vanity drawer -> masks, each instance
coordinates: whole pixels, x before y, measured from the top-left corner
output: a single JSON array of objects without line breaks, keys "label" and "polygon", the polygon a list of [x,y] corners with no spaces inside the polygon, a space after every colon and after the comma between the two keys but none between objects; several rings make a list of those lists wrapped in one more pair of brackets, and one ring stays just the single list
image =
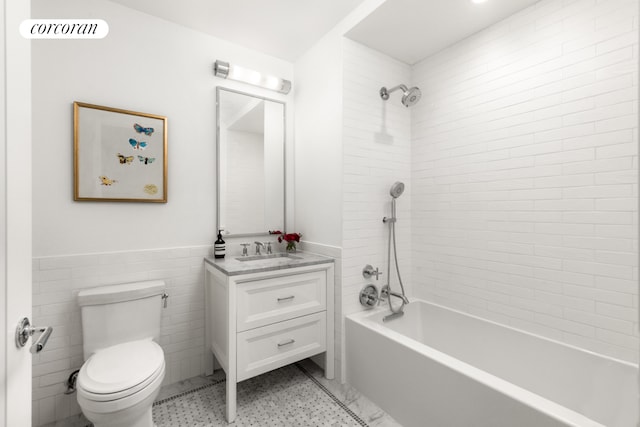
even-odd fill
[{"label": "vanity drawer", "polygon": [[236,327],[238,332],[247,330],[321,311],[326,310],[326,271],[315,271],[307,273],[264,279],[242,283],[237,285],[237,322]]},{"label": "vanity drawer", "polygon": [[326,312],[321,312],[270,325],[237,334],[237,380],[241,381],[317,354],[326,350]]}]

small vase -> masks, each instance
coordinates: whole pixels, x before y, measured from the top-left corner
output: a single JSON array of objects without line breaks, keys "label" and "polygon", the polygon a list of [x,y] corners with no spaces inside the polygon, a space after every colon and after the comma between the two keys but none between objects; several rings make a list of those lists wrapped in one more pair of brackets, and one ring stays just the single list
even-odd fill
[{"label": "small vase", "polygon": [[295,243],[291,242],[293,243],[288,243],[286,247],[286,252],[289,253],[296,253],[297,251],[297,249]]}]

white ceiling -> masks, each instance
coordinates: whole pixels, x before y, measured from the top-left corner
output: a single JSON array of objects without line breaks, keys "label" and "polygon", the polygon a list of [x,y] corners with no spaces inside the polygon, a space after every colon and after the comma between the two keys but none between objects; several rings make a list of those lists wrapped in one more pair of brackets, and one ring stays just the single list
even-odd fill
[{"label": "white ceiling", "polygon": [[[358,6],[366,0],[144,0],[110,0],[120,4],[282,59],[293,62]],[[490,0],[480,5],[472,4],[470,0],[388,0],[347,33],[347,37],[409,64],[413,64],[436,52],[533,4],[539,0]]]},{"label": "white ceiling", "polygon": [[365,0],[138,0],[111,0],[117,3],[214,36],[288,61],[293,62],[312,46],[325,34]]},{"label": "white ceiling", "polygon": [[347,37],[399,60],[411,65],[531,5],[540,0],[489,0],[481,4],[474,4],[469,0],[388,0],[346,34]]}]

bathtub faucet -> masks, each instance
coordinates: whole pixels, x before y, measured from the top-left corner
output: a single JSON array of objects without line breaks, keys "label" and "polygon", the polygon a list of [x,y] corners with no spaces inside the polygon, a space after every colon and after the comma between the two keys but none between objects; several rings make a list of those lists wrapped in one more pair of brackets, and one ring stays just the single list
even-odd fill
[{"label": "bathtub faucet", "polygon": [[390,289],[389,285],[386,285],[382,287],[380,294],[379,300],[379,304],[385,300],[389,297],[389,295],[397,297],[402,299],[404,304],[408,304],[409,302],[408,298],[404,295],[391,290]]},{"label": "bathtub faucet", "polygon": [[[384,322],[400,317],[404,315],[404,306],[409,303],[408,298],[404,295],[400,293],[395,292],[391,290],[388,284],[382,287],[380,294],[379,301],[387,300],[391,313],[388,315],[383,317],[383,322]],[[396,309],[392,306],[390,295],[401,299],[402,303],[400,307]]]}]

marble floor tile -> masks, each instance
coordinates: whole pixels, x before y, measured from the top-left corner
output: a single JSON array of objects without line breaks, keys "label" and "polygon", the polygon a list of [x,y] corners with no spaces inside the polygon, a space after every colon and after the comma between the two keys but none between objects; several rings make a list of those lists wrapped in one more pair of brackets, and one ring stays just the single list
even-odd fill
[{"label": "marble floor tile", "polygon": [[324,371],[310,359],[306,359],[298,363],[304,368],[321,384],[330,392],[344,403],[351,410],[362,419],[371,427],[402,427],[402,425],[396,421],[349,384],[341,384],[337,379],[329,380],[324,377]]},{"label": "marble floor tile", "polygon": [[[352,387],[347,384],[341,384],[336,380],[327,380],[322,369],[309,359],[307,359],[273,373],[267,373],[238,384],[238,411],[244,411],[245,417],[230,426],[240,427],[245,425],[270,427],[275,426],[337,426],[354,424],[366,427],[403,427],[396,421]],[[212,376],[199,376],[162,387],[154,405],[154,418],[159,417],[161,410],[158,404],[171,403],[168,407],[162,407],[162,416],[165,423],[160,422],[158,426],[228,426],[223,420],[225,373],[218,369]],[[84,427],[90,425],[86,418],[80,414],[55,423],[49,424],[43,427]],[[316,402],[327,401],[322,404],[309,405],[297,402],[295,412],[291,413],[290,405],[281,403],[299,400],[301,396]],[[331,400],[343,409],[335,413],[330,412]],[[188,395],[188,402],[178,405],[173,403],[184,395]],[[216,393],[220,394],[218,403],[215,407],[207,405],[215,398]],[[206,421],[213,411],[217,412],[217,417],[213,422]],[[198,397],[200,391],[212,392],[205,398]],[[276,393],[285,393],[279,397],[274,397]],[[283,408],[286,416],[282,416]]]}]

